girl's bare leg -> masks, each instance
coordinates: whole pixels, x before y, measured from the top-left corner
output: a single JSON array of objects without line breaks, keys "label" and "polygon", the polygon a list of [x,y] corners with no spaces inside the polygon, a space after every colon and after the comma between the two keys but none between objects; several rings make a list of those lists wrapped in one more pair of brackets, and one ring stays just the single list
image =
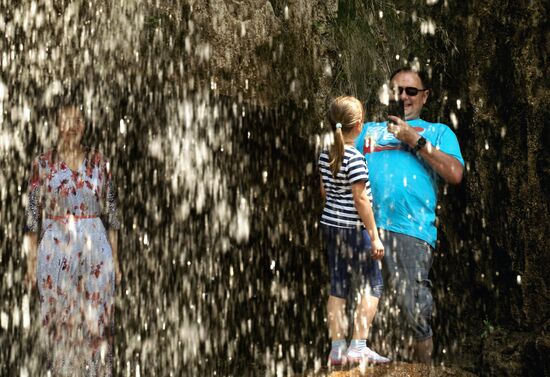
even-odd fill
[{"label": "girl's bare leg", "polygon": [[332,340],[345,339],[347,330],[347,319],[345,315],[346,299],[336,297],[331,295],[328,300],[327,309],[328,315],[329,331],[329,335]]},{"label": "girl's bare leg", "polygon": [[365,295],[361,295],[360,301],[355,311],[354,316],[354,328],[353,339],[367,339],[370,325],[371,325],[376,314],[379,298],[373,296]]}]

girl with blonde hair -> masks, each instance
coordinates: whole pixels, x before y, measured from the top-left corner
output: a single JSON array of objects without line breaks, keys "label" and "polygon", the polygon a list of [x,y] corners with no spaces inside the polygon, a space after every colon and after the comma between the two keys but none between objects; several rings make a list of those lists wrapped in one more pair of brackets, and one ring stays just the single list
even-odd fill
[{"label": "girl with blonde hair", "polygon": [[[348,363],[386,363],[391,361],[367,347],[368,330],[376,313],[378,302],[382,293],[383,285],[379,260],[384,256],[384,248],[380,240],[372,209],[372,197],[367,166],[365,158],[354,146],[356,137],[361,133],[364,115],[363,107],[359,100],[350,96],[340,96],[332,101],[329,111],[329,119],[333,130],[334,140],[330,150],[326,149],[321,152],[318,163],[321,179],[321,190],[325,203],[320,223],[322,228],[329,260],[331,290],[327,306],[329,333],[332,343],[328,361],[330,366],[339,366]],[[351,291],[350,276],[352,272],[359,274],[360,283],[353,295],[359,298],[354,315],[353,335],[348,348],[347,339],[346,301]]]}]

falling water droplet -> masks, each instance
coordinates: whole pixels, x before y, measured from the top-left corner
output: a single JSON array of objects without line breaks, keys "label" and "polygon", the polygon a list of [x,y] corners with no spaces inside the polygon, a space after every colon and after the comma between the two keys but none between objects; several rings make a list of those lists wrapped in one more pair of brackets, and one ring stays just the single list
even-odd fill
[{"label": "falling water droplet", "polygon": [[20,377],[29,377],[29,373],[27,368],[24,365],[22,368],[21,366],[20,373]]},{"label": "falling water droplet", "polygon": [[126,125],[123,119],[120,119],[119,126],[119,130],[121,134],[125,134],[126,132]]},{"label": "falling water droplet", "polygon": [[22,325],[24,329],[28,329],[30,326],[30,316],[29,301],[29,297],[26,293],[23,297],[22,303],[22,307],[23,321]]},{"label": "falling water droplet", "polygon": [[7,330],[9,325],[9,318],[8,314],[2,311],[0,314],[0,326],[3,330]]},{"label": "falling water droplet", "polygon": [[453,112],[451,112],[450,115],[451,122],[453,126],[454,129],[457,129],[458,127],[458,119],[455,113]]}]

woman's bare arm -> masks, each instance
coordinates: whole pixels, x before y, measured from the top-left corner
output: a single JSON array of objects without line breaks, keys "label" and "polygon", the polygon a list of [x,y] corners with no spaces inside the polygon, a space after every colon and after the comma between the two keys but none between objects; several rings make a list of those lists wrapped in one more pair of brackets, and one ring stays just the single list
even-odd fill
[{"label": "woman's bare arm", "polygon": [[36,233],[28,232],[24,234],[23,241],[23,252],[27,257],[27,270],[25,276],[25,282],[27,286],[31,289],[36,285],[37,277],[37,259],[38,237]]},{"label": "woman's bare arm", "polygon": [[121,279],[121,274],[120,267],[118,259],[118,234],[117,230],[111,229],[109,229],[108,234],[108,236],[112,251],[114,267],[115,275],[115,281],[117,285],[120,283]]}]

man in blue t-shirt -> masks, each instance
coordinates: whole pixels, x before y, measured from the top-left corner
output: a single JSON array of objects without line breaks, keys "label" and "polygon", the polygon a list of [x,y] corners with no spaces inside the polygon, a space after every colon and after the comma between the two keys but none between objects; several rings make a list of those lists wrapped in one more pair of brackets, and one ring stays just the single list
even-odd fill
[{"label": "man in blue t-shirt", "polygon": [[[376,222],[380,228],[385,249],[384,270],[386,277],[385,292],[394,296],[390,297],[399,309],[390,311],[397,314],[396,324],[406,324],[406,329],[413,338],[413,355],[416,360],[429,364],[433,350],[432,331],[430,324],[432,308],[431,282],[429,276],[437,234],[435,223],[436,215],[438,177],[451,184],[458,184],[462,181],[464,163],[456,136],[448,126],[440,123],[430,123],[420,119],[420,114],[429,94],[428,83],[424,74],[407,67],[397,71],[391,76],[390,83],[393,92],[404,104],[404,120],[390,115],[389,122],[375,123],[366,123],[356,142],[357,149],[365,154],[370,172]],[[404,334],[397,332],[399,338]]]}]

